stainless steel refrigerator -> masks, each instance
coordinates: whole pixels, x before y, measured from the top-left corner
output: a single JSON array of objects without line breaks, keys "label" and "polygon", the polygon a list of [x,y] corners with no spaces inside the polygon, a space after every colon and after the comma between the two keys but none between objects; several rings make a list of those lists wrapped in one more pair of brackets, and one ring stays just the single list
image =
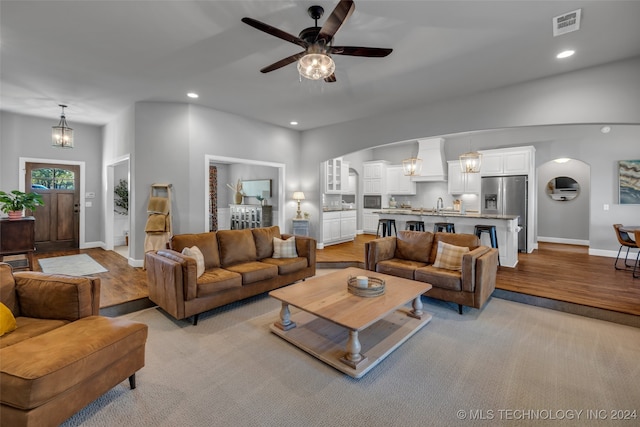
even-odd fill
[{"label": "stainless steel refrigerator", "polygon": [[519,215],[518,225],[521,229],[518,234],[518,251],[527,252],[527,226],[528,180],[527,176],[519,176],[489,177],[482,177],[481,182],[481,213],[493,215]]}]

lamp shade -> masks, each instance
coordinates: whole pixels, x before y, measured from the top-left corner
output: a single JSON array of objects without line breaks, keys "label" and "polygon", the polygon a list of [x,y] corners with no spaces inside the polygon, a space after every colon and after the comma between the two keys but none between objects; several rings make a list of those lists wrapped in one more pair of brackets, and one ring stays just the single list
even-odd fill
[{"label": "lamp shade", "polygon": [[331,57],[322,53],[313,53],[305,55],[299,59],[297,66],[300,75],[308,79],[315,80],[323,79],[332,75],[335,70],[335,64]]},{"label": "lamp shade", "polygon": [[303,192],[301,192],[297,191],[293,193],[293,199],[296,200],[304,200],[305,198],[305,197]]},{"label": "lamp shade", "polygon": [[462,154],[459,158],[460,164],[460,168],[463,173],[480,173],[482,155],[477,152],[470,152]]},{"label": "lamp shade", "polygon": [[416,157],[416,158],[413,157],[403,160],[402,164],[403,168],[403,172],[405,176],[415,176],[420,174],[422,166],[422,159]]}]

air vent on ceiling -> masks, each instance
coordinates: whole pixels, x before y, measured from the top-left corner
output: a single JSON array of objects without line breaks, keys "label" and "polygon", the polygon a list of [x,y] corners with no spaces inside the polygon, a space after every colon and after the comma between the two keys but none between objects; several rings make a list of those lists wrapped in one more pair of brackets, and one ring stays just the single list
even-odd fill
[{"label": "air vent on ceiling", "polygon": [[553,37],[579,30],[580,28],[581,13],[581,9],[579,9],[553,18]]}]

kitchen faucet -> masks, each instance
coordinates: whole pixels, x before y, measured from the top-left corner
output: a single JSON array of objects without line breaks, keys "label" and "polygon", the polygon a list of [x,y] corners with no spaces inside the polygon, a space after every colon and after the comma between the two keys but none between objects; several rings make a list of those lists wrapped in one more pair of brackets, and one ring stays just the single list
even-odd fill
[{"label": "kitchen faucet", "polygon": [[444,208],[444,205],[443,200],[440,196],[437,200],[437,204],[436,207],[437,213],[440,213],[440,210]]}]

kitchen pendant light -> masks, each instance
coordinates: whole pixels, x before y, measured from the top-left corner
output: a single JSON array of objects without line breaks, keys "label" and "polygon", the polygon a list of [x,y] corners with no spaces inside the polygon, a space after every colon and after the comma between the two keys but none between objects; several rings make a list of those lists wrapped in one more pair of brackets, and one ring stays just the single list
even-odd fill
[{"label": "kitchen pendant light", "polygon": [[402,161],[403,171],[405,176],[416,176],[420,174],[422,167],[422,159],[415,157],[411,157]]},{"label": "kitchen pendant light", "polygon": [[[459,156],[460,168],[462,173],[480,173],[482,156],[478,151],[470,151]],[[471,150],[471,139],[469,142],[469,149]]]},{"label": "kitchen pendant light", "polygon": [[72,128],[68,127],[65,116],[64,109],[68,106],[60,104],[59,105],[62,109],[61,117],[58,125],[52,127],[52,146],[62,148],[74,148],[74,137]]}]

